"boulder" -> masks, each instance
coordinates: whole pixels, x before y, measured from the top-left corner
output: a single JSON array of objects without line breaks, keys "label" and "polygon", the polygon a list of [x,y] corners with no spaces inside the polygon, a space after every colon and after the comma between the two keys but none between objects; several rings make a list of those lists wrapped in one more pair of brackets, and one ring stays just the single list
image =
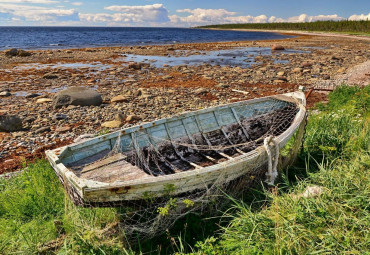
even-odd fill
[{"label": "boulder", "polygon": [[5,55],[9,57],[16,56],[18,52],[18,49],[14,48],[4,51]]},{"label": "boulder", "polygon": [[24,50],[13,48],[5,51],[4,51],[6,56],[11,57],[15,56],[26,57],[31,55],[31,53]]},{"label": "boulder", "polygon": [[10,132],[17,131],[22,129],[22,120],[16,115],[0,115],[0,131]]},{"label": "boulder", "polygon": [[271,46],[271,50],[285,50],[285,48],[281,45],[279,45],[275,44]]},{"label": "boulder", "polygon": [[59,108],[63,106],[74,105],[86,106],[90,106],[92,105],[97,106],[102,104],[102,98],[100,94],[96,91],[95,90],[83,87],[71,87],[59,92],[55,95],[55,96],[53,100],[54,102],[54,106],[55,108]]}]

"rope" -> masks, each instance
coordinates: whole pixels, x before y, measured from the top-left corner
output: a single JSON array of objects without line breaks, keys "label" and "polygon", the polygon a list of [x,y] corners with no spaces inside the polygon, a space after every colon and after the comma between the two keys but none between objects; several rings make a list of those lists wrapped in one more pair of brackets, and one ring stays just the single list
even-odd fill
[{"label": "rope", "polygon": [[[278,143],[274,140],[272,136],[271,136],[264,138],[264,146],[266,150],[268,159],[268,171],[266,174],[267,177],[266,182],[270,185],[274,185],[274,182],[278,174],[277,168],[279,156],[279,147]],[[269,145],[272,141],[273,145],[274,147],[275,145],[275,153],[274,162],[271,161],[273,160],[272,157],[271,150]]]}]

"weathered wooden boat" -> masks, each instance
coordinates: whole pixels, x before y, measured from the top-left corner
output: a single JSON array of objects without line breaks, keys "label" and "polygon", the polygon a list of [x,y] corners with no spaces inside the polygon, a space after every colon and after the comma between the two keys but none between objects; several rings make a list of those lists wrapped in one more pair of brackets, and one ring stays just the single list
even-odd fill
[{"label": "weathered wooden boat", "polygon": [[[77,204],[87,206],[104,206],[122,201],[135,201],[145,199],[150,195],[158,198],[168,195],[170,187],[172,196],[180,196],[196,190],[201,190],[216,182],[228,183],[246,174],[259,166],[271,165],[271,157],[277,156],[278,148],[282,148],[296,132],[297,145],[301,143],[305,123],[306,109],[304,92],[297,92],[290,93],[233,103],[186,113],[170,118],[157,120],[52,150],[46,151],[47,157],[59,178],[72,199]],[[276,148],[271,150],[266,147],[266,137],[275,142]],[[287,159],[294,158],[294,152]]]}]

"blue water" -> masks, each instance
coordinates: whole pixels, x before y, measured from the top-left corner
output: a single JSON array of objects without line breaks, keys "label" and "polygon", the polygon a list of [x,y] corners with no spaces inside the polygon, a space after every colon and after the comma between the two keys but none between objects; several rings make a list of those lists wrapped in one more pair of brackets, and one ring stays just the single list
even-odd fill
[{"label": "blue water", "polygon": [[207,30],[183,28],[142,28],[124,27],[120,28],[108,27],[0,27],[0,50],[11,48],[34,49],[55,49],[72,48],[91,47],[114,46],[154,45],[180,43],[209,42],[239,41],[248,40],[262,40],[289,38],[292,36],[282,35],[277,33],[265,32],[222,31],[214,30]]}]

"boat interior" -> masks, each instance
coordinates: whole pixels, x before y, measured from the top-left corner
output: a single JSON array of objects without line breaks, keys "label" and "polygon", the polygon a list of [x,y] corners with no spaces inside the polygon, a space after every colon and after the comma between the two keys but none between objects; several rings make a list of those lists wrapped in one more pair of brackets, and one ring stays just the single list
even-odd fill
[{"label": "boat interior", "polygon": [[110,146],[102,147],[96,153],[72,162],[67,165],[78,177],[106,183],[110,183],[118,181],[126,181],[172,174],[196,169],[200,169],[233,159],[249,152],[263,144],[264,138],[271,135],[277,136],[284,132],[292,123],[298,111],[297,105],[289,102],[272,99],[262,104],[240,106],[239,108],[227,107],[204,113],[185,116],[164,122],[164,123],[118,136],[114,142],[110,141]]}]

